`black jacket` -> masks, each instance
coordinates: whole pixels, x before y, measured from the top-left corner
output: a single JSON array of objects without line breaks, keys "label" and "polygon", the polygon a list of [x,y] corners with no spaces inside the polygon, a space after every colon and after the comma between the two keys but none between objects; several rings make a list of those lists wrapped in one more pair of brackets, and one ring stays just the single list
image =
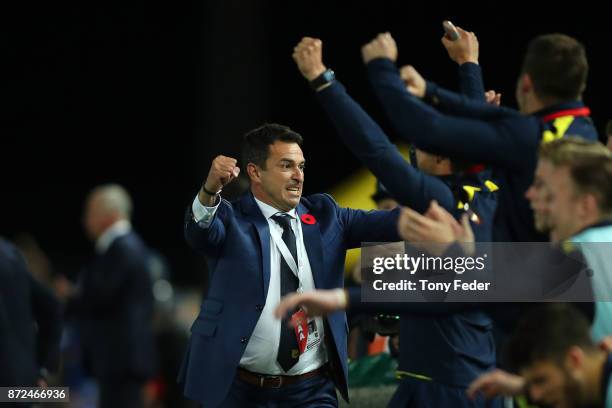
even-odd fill
[{"label": "black jacket", "polygon": [[22,256],[14,246],[0,238],[0,386],[34,386],[43,368],[52,371],[56,370],[59,364],[59,346],[62,326],[60,304],[51,291],[35,280],[29,272]]},{"label": "black jacket", "polygon": [[79,316],[84,354],[94,376],[102,379],[128,377],[143,379],[149,378],[155,374],[156,363],[152,325],[153,313],[152,285],[149,264],[152,255],[139,236],[132,232],[126,235],[116,238],[106,252],[97,256],[92,265],[82,276],[79,295],[71,304]]}]

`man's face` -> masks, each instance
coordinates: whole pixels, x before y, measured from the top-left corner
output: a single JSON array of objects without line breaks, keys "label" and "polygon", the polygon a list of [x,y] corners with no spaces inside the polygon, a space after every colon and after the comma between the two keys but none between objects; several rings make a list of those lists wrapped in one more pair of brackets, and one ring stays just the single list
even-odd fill
[{"label": "man's face", "polygon": [[102,199],[99,195],[94,193],[87,198],[84,215],[83,216],[83,222],[84,228],[88,237],[93,240],[97,239],[102,234],[108,223],[107,218],[108,218],[103,208]]},{"label": "man's face", "polygon": [[550,213],[550,190],[549,181],[554,167],[548,162],[540,159],[535,172],[533,184],[530,186],[525,195],[529,201],[534,214],[534,223],[537,231],[543,233],[549,233],[551,228]]},{"label": "man's face", "polygon": [[542,360],[534,363],[522,370],[521,374],[525,380],[529,395],[534,402],[558,408],[566,408],[580,406],[582,391],[582,387],[578,381],[567,368],[549,360]]},{"label": "man's face", "polygon": [[571,177],[569,168],[565,166],[559,167],[552,167],[552,171],[548,183],[550,189],[549,200],[548,204],[549,208],[550,233],[551,241],[556,242],[567,239],[578,232],[583,227],[582,220],[583,210],[580,205],[582,196],[577,190]]},{"label": "man's face", "polygon": [[609,134],[607,137],[607,142],[606,146],[611,152],[612,150],[612,134]]},{"label": "man's face", "polygon": [[259,168],[261,187],[264,195],[263,199],[267,201],[272,206],[282,211],[288,211],[298,206],[301,197],[304,179],[304,170],[305,160],[300,146],[296,143],[288,143],[280,141],[275,141],[269,148],[269,155],[266,161],[265,169]]}]

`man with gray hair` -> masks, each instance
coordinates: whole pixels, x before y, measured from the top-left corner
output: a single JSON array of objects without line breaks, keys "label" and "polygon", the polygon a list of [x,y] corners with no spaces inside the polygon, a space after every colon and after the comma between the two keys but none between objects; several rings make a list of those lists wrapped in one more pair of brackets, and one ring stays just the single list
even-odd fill
[{"label": "man with gray hair", "polygon": [[145,381],[155,375],[155,363],[154,340],[152,329],[153,307],[152,285],[149,270],[150,250],[132,228],[130,221],[132,210],[132,201],[127,191],[119,185],[109,184],[93,188],[86,201],[83,223],[87,234],[95,243],[96,257],[92,264],[80,278],[77,294],[68,305],[76,311],[81,325],[82,343],[85,359],[100,387],[100,407],[143,407],[143,388]]}]

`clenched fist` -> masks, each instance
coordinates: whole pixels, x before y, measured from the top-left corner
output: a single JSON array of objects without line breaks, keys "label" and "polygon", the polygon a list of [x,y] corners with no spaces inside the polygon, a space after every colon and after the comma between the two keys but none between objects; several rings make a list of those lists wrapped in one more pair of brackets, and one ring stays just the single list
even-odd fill
[{"label": "clenched fist", "polygon": [[237,160],[230,157],[219,155],[213,161],[210,168],[209,173],[203,185],[203,189],[200,193],[200,200],[204,205],[209,204],[213,198],[203,190],[205,189],[209,192],[216,193],[220,191],[224,186],[228,184],[238,176],[240,172],[240,168],[236,166]]},{"label": "clenched fist", "polygon": [[494,90],[490,90],[485,92],[485,99],[487,103],[492,104],[490,105],[500,106],[501,100],[501,93],[498,93]]},{"label": "clenched fist", "polygon": [[400,69],[400,75],[408,91],[415,96],[422,99],[426,93],[426,82],[424,79],[412,65],[406,65]]},{"label": "clenched fist", "polygon": [[387,58],[394,62],[397,60],[398,52],[396,43],[391,34],[387,32],[380,34],[374,39],[362,47],[361,51],[363,60],[366,64],[374,59],[381,58]]},{"label": "clenched fist", "polygon": [[308,37],[304,37],[294,49],[292,56],[297,65],[298,68],[303,76],[309,81],[314,80],[326,70],[326,68],[322,61],[322,41],[319,39]]}]

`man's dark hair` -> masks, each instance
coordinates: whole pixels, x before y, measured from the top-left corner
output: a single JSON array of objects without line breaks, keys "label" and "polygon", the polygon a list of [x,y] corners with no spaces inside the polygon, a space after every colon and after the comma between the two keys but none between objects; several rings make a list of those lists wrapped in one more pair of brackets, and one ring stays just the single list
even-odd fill
[{"label": "man's dark hair", "polygon": [[578,310],[570,304],[545,304],[533,308],[521,319],[515,332],[510,340],[506,354],[511,367],[517,371],[527,367],[538,361],[547,360],[562,364],[567,351],[573,346],[581,347],[586,351],[592,351],[597,349],[590,336],[590,325],[585,314]]},{"label": "man's dark hair", "polygon": [[522,68],[522,74],[528,73],[533,82],[535,94],[540,98],[554,101],[573,100],[578,99],[585,89],[588,71],[588,64],[585,50],[583,45],[575,39],[563,34],[549,34],[539,36],[532,40],[529,45],[525,56]]},{"label": "man's dark hair", "polygon": [[303,142],[302,136],[288,127],[279,124],[271,123],[267,123],[246,133],[244,137],[242,154],[243,164],[246,167],[250,163],[255,164],[261,168],[265,169],[265,163],[269,155],[269,146],[278,141],[289,143],[296,143],[301,146]]}]

